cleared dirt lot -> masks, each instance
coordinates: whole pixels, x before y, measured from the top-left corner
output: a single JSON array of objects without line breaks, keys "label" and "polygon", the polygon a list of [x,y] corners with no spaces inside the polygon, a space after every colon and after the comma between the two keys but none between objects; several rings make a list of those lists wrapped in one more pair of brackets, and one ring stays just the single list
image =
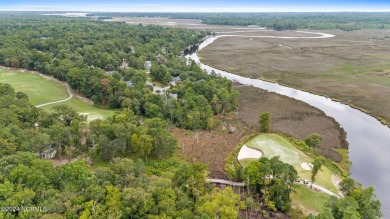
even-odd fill
[{"label": "cleared dirt lot", "polygon": [[[390,31],[372,30],[366,30],[347,32],[333,30],[321,32],[336,34],[335,38],[319,39],[278,39],[256,38],[224,37],[218,39],[212,44],[199,52],[203,62],[214,67],[249,77],[266,79],[290,86],[307,90],[341,100],[345,102],[367,110],[376,116],[383,117],[388,123],[390,119],[390,73]],[[280,32],[274,31],[266,34],[278,33],[283,36],[287,35],[296,36],[296,32],[284,31]],[[242,33],[254,35],[262,35],[266,33]]]}]

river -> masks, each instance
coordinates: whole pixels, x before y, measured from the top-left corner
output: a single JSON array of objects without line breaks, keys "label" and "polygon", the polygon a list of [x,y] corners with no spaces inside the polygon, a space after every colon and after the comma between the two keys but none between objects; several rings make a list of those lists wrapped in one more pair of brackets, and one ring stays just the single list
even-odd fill
[{"label": "river", "polygon": [[[213,71],[221,76],[237,82],[280,94],[302,101],[325,112],[328,116],[333,117],[347,133],[347,140],[349,143],[349,157],[352,162],[350,177],[361,183],[366,187],[371,185],[376,189],[377,198],[381,201],[384,218],[390,218],[390,190],[387,188],[390,184],[390,128],[380,123],[378,120],[371,116],[347,105],[334,101],[329,98],[302,91],[277,84],[255,79],[246,78],[238,75],[217,69],[202,63],[195,52],[187,56],[196,62],[209,73]],[[317,37],[294,37],[256,36],[263,38],[277,38],[282,39],[295,38],[323,38],[332,37],[334,35],[319,33],[304,32],[308,34],[317,34]],[[215,37],[211,37],[202,42],[199,46],[199,51],[214,42],[218,37],[243,37],[238,35],[220,35]]]}]

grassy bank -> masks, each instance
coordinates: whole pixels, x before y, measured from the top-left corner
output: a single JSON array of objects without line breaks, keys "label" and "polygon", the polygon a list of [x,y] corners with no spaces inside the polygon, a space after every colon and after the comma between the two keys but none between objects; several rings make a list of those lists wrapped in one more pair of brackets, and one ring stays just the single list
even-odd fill
[{"label": "grassy bank", "polygon": [[[65,99],[69,96],[65,86],[61,83],[48,77],[44,77],[40,74],[27,71],[14,69],[0,68],[0,83],[6,83],[12,85],[17,92],[22,92],[28,95],[30,101],[33,105],[37,105],[49,102],[52,102]],[[50,112],[54,106],[62,104],[69,106],[77,112],[88,116],[88,120],[91,120],[99,118],[106,118],[114,114],[113,110],[99,108],[94,106],[90,100],[74,96],[72,99],[61,103],[53,104],[42,107],[46,111]]]}]

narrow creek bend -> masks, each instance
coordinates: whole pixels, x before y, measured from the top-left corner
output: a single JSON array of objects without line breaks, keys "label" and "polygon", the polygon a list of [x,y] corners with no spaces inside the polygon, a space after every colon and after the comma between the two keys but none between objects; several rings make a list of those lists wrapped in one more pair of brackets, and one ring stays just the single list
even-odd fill
[{"label": "narrow creek bend", "polygon": [[[366,187],[371,186],[375,187],[375,192],[382,205],[382,210],[385,218],[390,216],[390,191],[388,187],[390,184],[390,128],[382,124],[375,118],[349,106],[338,102],[333,101],[329,98],[280,85],[276,83],[272,83],[256,79],[247,78],[211,67],[200,62],[196,52],[186,56],[199,64],[201,68],[210,73],[213,71],[222,76],[245,85],[248,85],[290,97],[304,102],[323,111],[327,115],[335,119],[347,133],[347,140],[349,143],[349,157],[352,162],[351,171],[351,177],[361,183]],[[316,34],[305,37],[289,37],[267,36],[251,36],[229,35],[221,35],[208,38],[199,45],[198,51],[213,43],[217,39],[221,37],[249,37],[289,39],[305,38],[327,40],[324,38],[334,37],[334,35],[321,33],[307,32],[301,32],[299,33]]]}]

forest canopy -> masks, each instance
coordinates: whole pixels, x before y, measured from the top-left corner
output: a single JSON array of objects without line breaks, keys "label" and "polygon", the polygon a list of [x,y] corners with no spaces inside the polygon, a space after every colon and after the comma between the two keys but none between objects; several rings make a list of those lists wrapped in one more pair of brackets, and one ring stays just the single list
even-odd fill
[{"label": "forest canopy", "polygon": [[[129,108],[137,115],[145,116],[149,118],[157,118],[166,119],[170,122],[187,129],[211,129],[213,125],[212,115],[227,112],[235,109],[238,93],[232,90],[232,83],[226,79],[207,74],[193,62],[188,62],[183,56],[184,49],[197,44],[206,36],[206,32],[156,26],[129,25],[121,22],[105,22],[82,18],[69,18],[45,16],[22,15],[17,17],[5,14],[0,17],[0,64],[10,67],[31,69],[50,75],[67,82],[77,92],[93,100],[96,106],[115,108]],[[173,87],[165,93],[156,94],[146,82],[148,76],[165,85],[175,78],[182,82]],[[144,74],[150,70],[150,75]]]},{"label": "forest canopy", "polygon": [[277,30],[313,29],[323,30],[326,29],[338,29],[348,31],[363,29],[390,29],[390,22],[389,17],[390,13],[384,12],[272,12],[267,13],[91,13],[86,16],[104,16],[106,19],[112,17],[121,17],[125,16],[136,17],[152,16],[159,17],[168,17],[174,19],[194,19],[201,20],[203,24],[226,25],[235,25],[239,26],[256,25]]}]

